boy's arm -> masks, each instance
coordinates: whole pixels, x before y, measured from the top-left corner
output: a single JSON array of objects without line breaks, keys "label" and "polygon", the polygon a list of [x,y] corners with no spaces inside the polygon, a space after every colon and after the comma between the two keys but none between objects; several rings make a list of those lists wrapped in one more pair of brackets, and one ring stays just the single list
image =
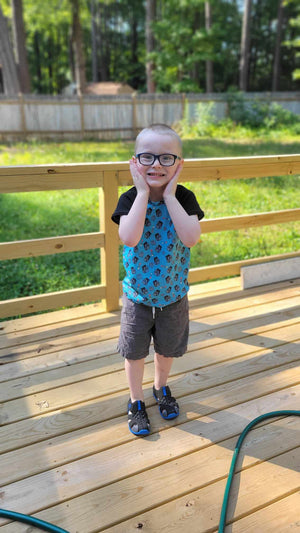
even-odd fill
[{"label": "boy's arm", "polygon": [[132,247],[136,246],[140,240],[143,232],[149,196],[149,188],[143,177],[139,174],[133,161],[131,159],[130,164],[130,168],[134,183],[137,190],[137,195],[128,214],[121,216],[119,227],[119,237],[125,245]]},{"label": "boy's arm", "polygon": [[175,196],[170,196],[164,200],[166,204],[177,234],[180,239],[184,245],[190,248],[196,244],[199,240],[201,232],[200,224],[197,215],[189,215],[181,205]]},{"label": "boy's arm", "polygon": [[199,240],[201,232],[200,224],[197,215],[189,215],[182,206],[175,195],[177,185],[177,181],[183,165],[179,165],[177,170],[174,176],[167,185],[163,194],[165,203],[174,225],[177,234],[184,245],[190,248],[196,244]]}]

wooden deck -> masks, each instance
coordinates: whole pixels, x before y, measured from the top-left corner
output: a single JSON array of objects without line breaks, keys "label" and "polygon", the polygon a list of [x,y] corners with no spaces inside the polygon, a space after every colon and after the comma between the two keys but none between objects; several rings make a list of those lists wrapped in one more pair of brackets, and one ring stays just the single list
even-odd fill
[{"label": "wooden deck", "polygon": [[[299,284],[297,280],[241,291],[239,278],[192,287],[190,295],[190,340],[188,353],[174,363],[170,380],[172,391],[179,401],[181,409],[180,417],[171,423],[161,419],[151,393],[153,377],[153,357],[149,356],[145,369],[145,394],[152,431],[148,438],[136,438],[128,431],[126,415],[128,392],[122,361],[116,351],[120,313],[103,314],[98,304],[0,323],[1,426],[0,431],[0,507],[36,516],[64,528],[71,533],[129,533],[139,530],[150,533],[205,533],[217,531],[222,500],[232,454],[238,435],[253,418],[269,411],[300,408]],[[240,460],[230,503],[228,533],[300,532],[299,458],[300,417],[286,417],[266,422],[248,434]],[[29,533],[37,530],[19,523],[0,520],[0,533]]]}]

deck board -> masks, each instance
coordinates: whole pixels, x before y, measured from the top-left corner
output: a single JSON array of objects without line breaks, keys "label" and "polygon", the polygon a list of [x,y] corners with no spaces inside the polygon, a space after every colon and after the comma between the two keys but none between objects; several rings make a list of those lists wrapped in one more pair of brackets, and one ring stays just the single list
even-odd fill
[{"label": "deck board", "polygon": [[[188,531],[202,533],[217,531],[224,488],[236,439],[249,421],[267,411],[300,408],[300,312],[300,279],[242,291],[239,278],[191,287],[190,299],[190,335],[188,353],[174,362],[170,378],[171,391],[180,401],[181,415],[169,423],[160,418],[151,391],[154,373],[153,354],[147,359],[144,378],[145,398],[151,423],[151,435],[143,439],[136,438],[128,431],[126,416],[128,390],[122,362],[116,350],[120,313],[104,313],[97,304],[0,323],[0,437],[1,507],[43,518],[73,533],[125,533],[139,529],[148,533]],[[285,417],[263,423],[248,435],[235,479],[229,513],[232,523],[225,532],[287,531],[300,525],[293,506],[299,507],[300,466],[299,461],[300,417]],[[0,533],[28,533],[27,525],[0,520]]]}]

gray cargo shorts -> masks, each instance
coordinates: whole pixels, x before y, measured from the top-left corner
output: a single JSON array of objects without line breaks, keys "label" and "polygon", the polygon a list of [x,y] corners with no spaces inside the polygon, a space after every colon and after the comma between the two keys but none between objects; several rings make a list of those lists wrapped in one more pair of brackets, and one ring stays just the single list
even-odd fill
[{"label": "gray cargo shorts", "polygon": [[118,350],[124,358],[135,360],[145,358],[149,353],[151,338],[153,338],[155,352],[166,357],[180,357],[186,352],[188,340],[189,328],[189,313],[188,298],[186,294],[181,300],[161,308],[147,306],[143,304],[133,302],[123,293],[123,305],[121,315],[121,327],[118,345]]}]

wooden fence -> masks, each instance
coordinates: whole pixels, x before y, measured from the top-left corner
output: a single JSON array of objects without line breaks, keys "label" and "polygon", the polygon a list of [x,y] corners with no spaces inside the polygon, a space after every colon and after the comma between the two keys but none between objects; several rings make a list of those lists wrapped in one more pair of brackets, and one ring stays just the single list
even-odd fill
[{"label": "wooden fence", "polygon": [[[0,302],[0,318],[25,314],[68,306],[103,300],[107,311],[118,310],[121,287],[119,280],[119,241],[117,227],[110,218],[118,200],[118,187],[132,185],[128,162],[109,163],[65,164],[50,166],[44,165],[9,167],[0,167],[0,193],[11,193],[71,189],[100,188],[100,232],[5,243],[0,243],[0,260],[4,260],[101,248],[101,284],[95,286],[9,300]],[[279,156],[247,157],[216,159],[200,159],[186,160],[180,181],[185,182],[253,178],[300,174],[300,155],[281,155]],[[203,234],[214,232],[239,229],[300,220],[300,209],[289,209],[280,211],[203,220],[201,224]],[[189,282],[194,283],[229,276],[238,275],[242,266],[279,259],[299,256],[299,252],[239,261],[190,269]]]},{"label": "wooden fence", "polygon": [[[214,102],[212,113],[216,119],[222,119],[228,115],[228,95],[216,93],[206,94],[136,94],[132,95],[108,96],[90,96],[86,95],[82,97],[72,96],[21,95],[14,97],[0,95],[0,139],[5,140],[34,137],[45,138],[66,138],[75,139],[87,137],[94,137],[104,139],[133,139],[139,130],[151,123],[158,122],[172,125],[180,121],[185,115],[190,122],[196,121],[198,103]],[[279,103],[282,107],[300,115],[300,92],[282,93],[245,93],[245,98],[250,101],[256,99]]]}]

